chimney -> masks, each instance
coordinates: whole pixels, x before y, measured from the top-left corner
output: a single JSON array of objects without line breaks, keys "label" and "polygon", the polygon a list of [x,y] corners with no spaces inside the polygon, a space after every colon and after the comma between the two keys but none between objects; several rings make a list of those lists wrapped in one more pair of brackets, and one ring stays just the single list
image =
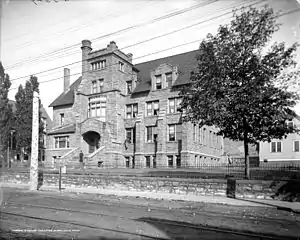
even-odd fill
[{"label": "chimney", "polygon": [[132,63],[133,55],[132,53],[128,53],[127,56],[129,61]]},{"label": "chimney", "polygon": [[67,92],[69,90],[70,82],[70,69],[66,68],[64,68],[64,92]]},{"label": "chimney", "polygon": [[111,50],[114,50],[118,49],[118,46],[117,46],[115,41],[111,41],[107,46],[107,48]]},{"label": "chimney", "polygon": [[87,40],[82,40],[82,44],[81,48],[82,52],[82,75],[85,75],[89,70],[89,65],[87,60],[89,56],[88,56],[89,54],[92,50],[91,43],[91,41]]}]

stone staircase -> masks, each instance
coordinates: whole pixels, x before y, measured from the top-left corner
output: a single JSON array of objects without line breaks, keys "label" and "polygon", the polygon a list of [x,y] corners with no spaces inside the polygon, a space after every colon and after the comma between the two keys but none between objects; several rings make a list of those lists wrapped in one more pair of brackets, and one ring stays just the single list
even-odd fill
[{"label": "stone staircase", "polygon": [[84,161],[85,163],[85,167],[89,169],[89,168],[93,168],[104,167],[106,164],[105,160],[106,160],[105,146],[102,146],[94,152],[85,157]]},{"label": "stone staircase", "polygon": [[56,161],[58,164],[67,166],[67,168],[76,168],[81,167],[81,163],[79,161],[79,155],[80,151],[79,147],[75,148],[74,148],[62,156]]}]

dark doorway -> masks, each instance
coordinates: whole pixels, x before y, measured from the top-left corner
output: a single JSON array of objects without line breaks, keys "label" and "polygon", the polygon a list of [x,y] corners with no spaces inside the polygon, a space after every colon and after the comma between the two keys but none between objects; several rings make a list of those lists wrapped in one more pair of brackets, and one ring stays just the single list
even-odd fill
[{"label": "dark doorway", "polygon": [[99,149],[100,137],[99,133],[92,131],[90,131],[83,134],[83,138],[84,140],[88,145],[88,153],[92,153],[98,149]]}]

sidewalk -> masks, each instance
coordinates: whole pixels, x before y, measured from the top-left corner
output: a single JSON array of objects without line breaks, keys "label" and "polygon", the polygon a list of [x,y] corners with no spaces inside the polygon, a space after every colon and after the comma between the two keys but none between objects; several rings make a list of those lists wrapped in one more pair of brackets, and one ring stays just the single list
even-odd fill
[{"label": "sidewalk", "polygon": [[[79,188],[74,187],[70,188],[64,188],[60,191],[64,192],[79,193],[84,193],[106,195],[113,195],[127,197],[135,197],[150,198],[168,200],[175,200],[188,201],[199,202],[224,204],[238,206],[263,207],[269,207],[296,213],[300,215],[300,202],[289,202],[274,200],[245,199],[235,199],[219,196],[204,196],[186,195],[182,195],[167,193],[140,192],[132,191],[126,191],[114,189],[109,189],[89,188]],[[0,187],[15,188],[29,190],[29,184],[4,183],[0,183]],[[42,192],[45,191],[52,191],[59,192],[58,186],[52,186],[44,185],[38,190]]]}]

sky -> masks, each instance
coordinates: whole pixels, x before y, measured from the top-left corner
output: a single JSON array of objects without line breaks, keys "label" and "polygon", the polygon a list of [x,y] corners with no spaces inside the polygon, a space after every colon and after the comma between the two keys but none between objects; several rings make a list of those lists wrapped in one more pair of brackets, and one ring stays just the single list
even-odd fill
[{"label": "sky", "polygon": [[[68,67],[71,71],[71,84],[81,75],[81,40],[86,39],[91,40],[93,50],[105,48],[110,41],[115,41],[120,49],[126,53],[133,53],[133,64],[194,50],[198,48],[201,41],[209,33],[215,34],[220,24],[228,24],[231,18],[233,9],[252,4],[256,7],[262,7],[265,3],[282,13],[294,11],[279,18],[278,22],[282,24],[280,30],[274,34],[272,41],[283,42],[288,46],[295,42],[300,42],[300,0],[205,0],[78,0],[37,1],[36,5],[32,0],[3,0],[1,39],[1,60],[6,72],[10,77],[12,84],[8,97],[13,100],[20,84],[24,84],[31,74],[37,76],[40,83],[40,97],[43,105],[48,113],[52,117],[52,108],[48,108],[49,104],[63,92],[63,68]],[[296,58],[300,63],[300,49],[297,49]],[[295,110],[300,115],[300,104]]]}]

